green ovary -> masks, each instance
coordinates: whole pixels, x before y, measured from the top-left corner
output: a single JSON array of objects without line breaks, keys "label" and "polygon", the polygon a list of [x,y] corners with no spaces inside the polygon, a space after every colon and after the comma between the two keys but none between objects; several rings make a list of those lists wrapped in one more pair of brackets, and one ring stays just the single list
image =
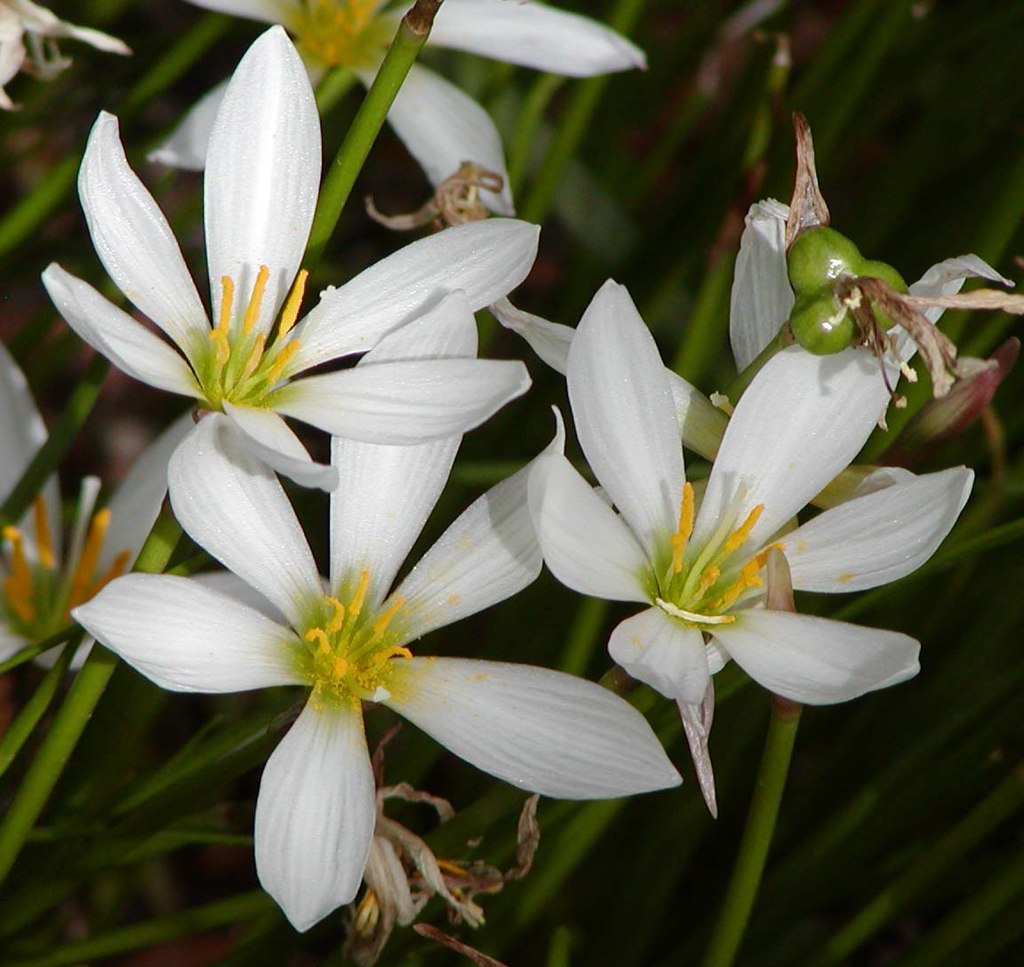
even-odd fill
[{"label": "green ovary", "polygon": [[395,26],[394,18],[386,15],[378,17],[379,0],[305,0],[300,11],[289,25],[303,50],[323,66],[356,69],[374,68],[393,37]]}]

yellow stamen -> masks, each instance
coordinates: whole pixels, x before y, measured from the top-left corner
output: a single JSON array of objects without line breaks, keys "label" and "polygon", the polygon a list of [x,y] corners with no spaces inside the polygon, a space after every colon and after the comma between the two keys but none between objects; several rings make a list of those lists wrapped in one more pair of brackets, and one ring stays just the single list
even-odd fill
[{"label": "yellow stamen", "polygon": [[715,610],[720,610],[730,607],[746,589],[754,587],[762,587],[762,582],[759,573],[764,564],[766,552],[757,555],[746,563],[743,567],[738,578],[713,605]]},{"label": "yellow stamen", "polygon": [[700,597],[716,583],[721,576],[721,572],[720,568],[714,565],[708,565],[702,573],[695,593],[695,597]]},{"label": "yellow stamen", "polygon": [[55,558],[52,537],[47,516],[45,501],[42,495],[37,495],[34,501],[34,520],[36,535],[36,543],[39,563],[48,570],[53,570],[55,566]]},{"label": "yellow stamen", "polygon": [[222,297],[217,325],[216,329],[226,335],[229,331],[233,304],[234,290],[234,283],[230,276],[225,275],[221,277],[222,291]]},{"label": "yellow stamen", "polygon": [[273,363],[268,369],[266,377],[267,383],[271,385],[275,383],[281,375],[291,358],[299,348],[299,341],[292,341],[279,349]]},{"label": "yellow stamen", "polygon": [[360,581],[355,593],[349,605],[349,614],[354,619],[358,617],[362,609],[369,583],[370,577],[369,571],[364,569],[361,573]]},{"label": "yellow stamen", "polygon": [[266,287],[269,277],[269,268],[263,264],[259,269],[249,302],[243,318],[243,334],[248,335],[250,334],[258,318]]},{"label": "yellow stamen", "polygon": [[438,868],[443,871],[455,876],[465,876],[466,872],[465,867],[454,861],[439,858],[436,860]]},{"label": "yellow stamen", "polygon": [[372,627],[375,636],[381,636],[386,630],[391,621],[405,603],[404,597],[398,596],[393,602],[374,622]]},{"label": "yellow stamen", "polygon": [[332,665],[332,670],[331,674],[334,679],[340,679],[347,673],[349,666],[348,661],[342,657],[336,657]]},{"label": "yellow stamen", "polygon": [[[85,600],[89,600],[97,594],[108,584],[116,578],[126,573],[131,557],[131,551],[123,550],[117,554],[114,561],[103,576],[96,581],[88,588]],[[67,611],[76,606],[82,602],[69,600]]]},{"label": "yellow stamen", "polygon": [[317,642],[317,653],[324,656],[330,652],[330,644],[329,639],[323,628],[312,628],[306,631],[304,637],[307,642]]},{"label": "yellow stamen", "polygon": [[740,527],[734,530],[725,542],[724,549],[727,553],[736,549],[742,545],[748,538],[753,528],[764,510],[764,504],[757,504],[750,512]]},{"label": "yellow stamen", "polygon": [[375,893],[372,889],[368,889],[357,908],[353,923],[353,927],[356,933],[362,936],[372,936],[376,931],[380,916],[380,904]]},{"label": "yellow stamen", "polygon": [[259,333],[254,341],[248,357],[243,368],[242,377],[244,379],[251,375],[257,368],[262,358],[266,342],[266,335],[263,333]]},{"label": "yellow stamen", "polygon": [[109,508],[104,508],[93,517],[87,538],[72,579],[69,601],[78,604],[88,599],[86,593],[91,583],[101,552],[104,540],[110,525],[111,515]]},{"label": "yellow stamen", "polygon": [[4,587],[9,603],[21,620],[27,622],[33,621],[37,614],[32,598],[32,572],[25,553],[23,539],[19,530],[11,525],[3,528],[3,536],[11,545],[11,574],[4,582]]},{"label": "yellow stamen", "polygon": [[278,338],[282,337],[288,333],[294,325],[297,319],[303,297],[309,272],[304,269],[298,273],[281,315],[279,322]]},{"label": "yellow stamen", "polygon": [[327,625],[327,633],[332,634],[337,633],[343,626],[346,608],[343,603],[336,598],[329,597],[325,600],[334,608],[334,613]]},{"label": "yellow stamen", "polygon": [[691,484],[687,481],[683,486],[677,531],[670,539],[673,550],[672,559],[672,572],[677,574],[681,572],[687,543],[692,533],[694,521],[694,492]]}]

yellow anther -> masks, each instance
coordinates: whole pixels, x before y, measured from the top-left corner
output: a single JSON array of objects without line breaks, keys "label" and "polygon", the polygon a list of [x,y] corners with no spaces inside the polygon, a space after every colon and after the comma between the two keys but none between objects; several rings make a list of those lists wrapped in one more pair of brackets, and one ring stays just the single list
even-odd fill
[{"label": "yellow anther", "polygon": [[40,494],[34,499],[34,522],[36,534],[36,543],[38,558],[40,565],[49,570],[53,570],[55,566],[55,557],[53,543],[48,521],[44,497]]},{"label": "yellow anther", "polygon": [[3,529],[3,537],[11,544],[11,556],[10,575],[4,582],[4,588],[9,604],[21,620],[27,622],[33,621],[38,613],[32,598],[33,585],[31,568],[26,557],[22,535],[18,529],[12,526],[8,526]]},{"label": "yellow anther", "polygon": [[[116,555],[114,561],[103,576],[93,583],[87,590],[85,600],[89,600],[97,594],[109,583],[126,572],[131,559],[131,550],[123,550]],[[70,610],[84,601],[69,600],[65,615],[70,617]]]},{"label": "yellow anther", "polygon": [[748,538],[753,528],[764,510],[764,504],[757,504],[750,512],[740,527],[736,528],[727,539],[724,546],[724,551],[727,553],[739,548]]},{"label": "yellow anther", "polygon": [[218,328],[210,331],[209,336],[211,340],[216,344],[216,362],[219,367],[223,368],[227,363],[230,358],[230,345],[227,333]]},{"label": "yellow anther", "polygon": [[322,655],[330,654],[330,641],[326,632],[321,628],[311,628],[305,632],[304,638],[309,643],[317,642],[317,654]]},{"label": "yellow anther", "polygon": [[465,876],[466,870],[464,866],[455,861],[445,859],[437,858],[437,866],[443,871],[455,876]]},{"label": "yellow anther", "polygon": [[683,486],[677,531],[670,539],[673,551],[672,556],[672,572],[677,574],[681,572],[687,543],[692,533],[694,521],[694,492],[691,484],[687,481]]},{"label": "yellow anther", "polygon": [[93,517],[85,544],[72,577],[69,601],[77,604],[87,600],[87,592],[93,580],[93,576],[99,560],[105,538],[110,525],[111,515],[109,508],[104,508]]},{"label": "yellow anther", "polygon": [[242,377],[244,379],[251,375],[256,369],[261,361],[266,343],[266,334],[261,332],[257,334],[243,368]]},{"label": "yellow anther", "polygon": [[282,337],[288,333],[296,322],[304,294],[307,279],[309,272],[303,268],[298,274],[287,299],[279,321],[278,338]]},{"label": "yellow anther", "polygon": [[721,569],[715,565],[708,565],[702,573],[697,587],[695,593],[695,597],[700,597],[716,583],[721,576]]},{"label": "yellow anther", "polygon": [[354,619],[358,617],[361,612],[369,584],[370,574],[368,570],[364,569],[361,573],[360,581],[355,593],[349,605],[349,614]]},{"label": "yellow anther", "polygon": [[336,657],[332,664],[331,675],[335,680],[342,678],[347,672],[349,668],[349,663],[344,657]]},{"label": "yellow anther", "polygon": [[269,276],[269,268],[263,264],[259,269],[253,288],[252,293],[243,318],[243,334],[248,335],[250,334],[258,318]]},{"label": "yellow anther", "polygon": [[291,358],[299,348],[299,341],[292,341],[277,350],[277,354],[273,362],[267,370],[266,379],[268,384],[272,386],[281,376]]},{"label": "yellow anther", "polygon": [[344,604],[336,598],[332,597],[327,597],[327,602],[333,609],[333,614],[326,627],[328,633],[334,634],[341,630],[343,625],[346,611]]},{"label": "yellow anther", "polygon": [[763,586],[759,573],[764,563],[761,553],[747,562],[742,568],[739,576],[736,580],[713,605],[714,610],[722,610],[731,606],[747,588]]},{"label": "yellow anther", "polygon": [[225,275],[221,277],[222,292],[222,296],[219,313],[218,322],[216,329],[221,332],[226,336],[229,331],[233,305],[234,291],[234,283],[230,276]]},{"label": "yellow anther", "polygon": [[404,604],[405,600],[403,596],[398,596],[387,609],[377,617],[373,624],[373,631],[375,636],[381,636],[386,630],[391,621]]},{"label": "yellow anther", "polygon": [[381,912],[379,902],[375,892],[368,888],[366,893],[357,908],[353,922],[353,926],[357,934],[364,936],[372,936],[376,931]]}]

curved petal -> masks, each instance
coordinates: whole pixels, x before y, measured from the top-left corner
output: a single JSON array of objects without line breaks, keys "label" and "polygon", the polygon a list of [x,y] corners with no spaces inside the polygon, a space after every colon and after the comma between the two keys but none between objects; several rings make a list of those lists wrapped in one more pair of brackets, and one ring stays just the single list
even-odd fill
[{"label": "curved petal", "polygon": [[169,490],[173,511],[184,529],[217,559],[259,591],[285,614],[294,627],[302,627],[303,604],[322,597],[322,588],[316,566],[299,523],[273,472],[249,451],[226,417],[214,414],[204,418],[172,456],[169,468]]},{"label": "curved petal", "polygon": [[190,108],[174,130],[158,147],[147,155],[147,161],[185,170],[200,171],[205,167],[211,131],[229,82],[225,80],[214,87]]},{"label": "curved petal", "polygon": [[291,924],[304,932],[340,906],[352,901],[360,885],[374,830],[376,805],[374,781],[359,707],[316,707],[311,700],[269,759],[262,775],[255,816],[255,860],[260,883],[281,907]]},{"label": "curved petal", "polygon": [[261,266],[269,267],[269,277],[256,324],[264,332],[273,324],[296,274],[307,243],[319,189],[321,158],[319,118],[306,69],[282,27],[272,27],[253,43],[233,74],[210,134],[204,189],[207,254],[215,320],[219,315],[222,292],[219,280],[228,275],[235,283],[235,319],[239,321]]},{"label": "curved petal", "polygon": [[0,626],[0,662],[5,662],[23,648],[30,646],[33,642],[15,633],[6,627]]},{"label": "curved petal", "polygon": [[[909,293],[913,295],[934,297],[952,295],[958,293],[967,279],[978,278],[1012,287],[1014,283],[1000,274],[981,258],[972,254],[947,259],[930,267],[919,280],[909,286]],[[937,322],[945,310],[940,307],[930,307],[920,310],[932,323]]]},{"label": "curved petal", "polygon": [[288,385],[276,393],[272,403],[278,411],[311,424],[333,435],[392,445],[415,444],[468,431],[489,419],[497,410],[526,391],[531,383],[525,367],[521,362],[448,358],[431,360],[399,360],[376,363],[334,373],[305,377]]},{"label": "curved petal", "polygon": [[56,308],[67,323],[82,339],[130,376],[157,388],[189,397],[202,398],[202,394],[189,367],[183,358],[160,338],[110,302],[87,283],[68,273],[55,263],[51,263],[42,274],[42,281]]},{"label": "curved petal", "polygon": [[757,504],[765,507],[749,535],[751,547],[760,545],[853,461],[888,403],[888,395],[875,358],[865,350],[849,349],[831,356],[816,356],[793,346],[770,359],[745,392],[731,418],[710,475],[694,529],[693,544],[699,547],[731,512],[740,523]]},{"label": "curved petal", "polygon": [[858,591],[895,581],[915,570],[931,556],[952,528],[970,493],[974,477],[972,470],[961,467],[921,476],[907,483],[899,483],[851,500],[826,511],[786,536],[785,549],[794,589],[831,592]]},{"label": "curved petal", "polygon": [[[435,186],[456,173],[463,162],[472,161],[503,178],[504,188],[500,194],[481,189],[480,198],[490,210],[503,215],[513,215],[514,209],[500,135],[488,113],[475,101],[457,87],[425,68],[413,64],[388,113],[388,119],[401,140]],[[360,75],[368,87],[373,76]]]},{"label": "curved petal", "polygon": [[287,620],[270,601],[231,571],[222,569],[192,575],[190,579],[218,593],[231,598],[259,612],[279,624],[285,624]]},{"label": "curved petal", "polygon": [[737,614],[737,622],[716,628],[716,636],[721,646],[748,674],[769,691],[797,702],[814,705],[839,703],[909,679],[919,672],[919,642],[903,634],[794,613],[751,609]]},{"label": "curved petal", "polygon": [[298,372],[348,354],[371,349],[382,336],[435,305],[448,291],[463,290],[474,312],[504,296],[526,278],[536,257],[539,227],[512,219],[488,219],[447,229],[410,244],[365,270],[345,285],[325,290],[319,303],[292,332],[299,345],[291,372]]},{"label": "curved petal", "polygon": [[712,461],[716,456],[728,424],[728,417],[695,387],[670,369],[665,368],[683,445]]},{"label": "curved petal", "polygon": [[717,798],[713,767],[709,749],[709,738],[714,715],[715,697],[713,679],[709,679],[707,689],[701,703],[678,702],[681,721],[702,796],[712,817],[717,818],[718,814]]},{"label": "curved petal", "polygon": [[194,5],[215,11],[268,23],[286,23],[299,6],[298,0],[187,0]]},{"label": "curved petal", "polygon": [[209,329],[209,321],[177,242],[166,219],[147,189],[128,164],[119,136],[117,117],[102,111],[91,131],[79,174],[78,185],[82,207],[96,252],[111,278],[130,301],[166,333],[184,352],[198,331],[204,335]]},{"label": "curved petal", "polygon": [[444,658],[416,658],[396,663],[389,685],[392,695],[386,703],[469,763],[521,788],[557,798],[588,799],[623,796],[678,785],[681,780],[643,716],[621,698],[595,684],[561,673],[526,665]]},{"label": "curved petal", "polygon": [[593,19],[532,2],[509,3],[504,0],[446,0],[439,10],[429,37],[429,45],[453,48],[557,74],[583,77],[635,68],[646,69],[646,57],[641,50],[621,35]]},{"label": "curved petal", "polygon": [[688,704],[698,704],[703,700],[710,678],[702,632],[668,616],[659,607],[652,607],[620,622],[611,634],[608,645],[610,656],[634,678],[647,684],[666,697]]},{"label": "curved petal", "polygon": [[224,411],[239,432],[244,436],[252,451],[271,468],[303,486],[317,488],[330,492],[337,486],[338,478],[335,468],[316,463],[298,438],[288,427],[282,418],[271,410],[238,405],[223,401]]},{"label": "curved petal", "polygon": [[656,344],[625,288],[609,280],[601,287],[584,314],[570,348],[567,377],[569,395],[579,440],[592,470],[653,561],[668,548],[668,537],[676,531],[684,477],[683,456],[672,396]]},{"label": "curved petal", "polygon": [[551,322],[541,317],[517,308],[505,297],[488,307],[490,311],[501,325],[515,332],[525,339],[532,349],[547,365],[564,375],[567,368],[569,348],[575,331],[571,327]]},{"label": "curved petal", "polygon": [[651,576],[651,566],[642,548],[627,525],[591,487],[563,456],[555,453],[538,461],[529,484],[530,507],[545,562],[559,581],[576,591],[600,598],[648,603],[651,596],[646,586]]},{"label": "curved petal", "polygon": [[189,579],[165,575],[130,574],[113,581],[88,602],[74,609],[72,615],[91,635],[160,687],[181,692],[226,693],[287,684],[306,684],[307,678],[299,672],[305,649],[293,632],[245,605]]},{"label": "curved petal", "polygon": [[744,371],[777,334],[790,315],[795,299],[788,280],[785,241],[785,227],[790,208],[772,199],[754,203],[748,211],[736,261],[730,301],[730,340],[738,371]]}]

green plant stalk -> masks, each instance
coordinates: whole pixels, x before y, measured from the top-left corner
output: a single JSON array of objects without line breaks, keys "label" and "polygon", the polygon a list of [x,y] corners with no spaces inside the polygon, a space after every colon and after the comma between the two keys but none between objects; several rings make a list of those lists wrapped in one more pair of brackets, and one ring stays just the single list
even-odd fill
[{"label": "green plant stalk", "polygon": [[510,188],[514,194],[518,192],[529,164],[536,134],[550,100],[566,80],[563,76],[551,74],[542,74],[534,83],[526,99],[518,118],[514,132],[509,144],[507,168]]},{"label": "green plant stalk", "polygon": [[[17,858],[31,830],[46,804],[50,795],[105,689],[117,664],[117,657],[102,647],[95,646],[76,678],[33,762],[17,791],[0,827],[0,884],[4,880]],[[165,568],[181,535],[180,527],[166,503],[137,558],[134,570],[146,573],[159,573]]]},{"label": "green plant stalk", "polygon": [[765,866],[787,777],[802,707],[773,695],[771,719],[750,809],[731,878],[703,961],[704,967],[729,967],[734,961],[750,918]]},{"label": "green plant stalk", "polygon": [[400,88],[427,39],[441,0],[418,0],[400,21],[396,35],[323,183],[313,221],[307,254],[307,264],[318,263],[339,219],[344,206]]},{"label": "green plant stalk", "polygon": [[0,676],[34,659],[45,652],[69,641],[77,632],[76,626],[68,625],[67,627],[38,643],[21,649],[0,665]]},{"label": "green plant stalk", "polygon": [[336,68],[327,72],[316,86],[315,95],[318,111],[322,116],[334,107],[357,82],[357,77],[352,71],[342,68]]}]

